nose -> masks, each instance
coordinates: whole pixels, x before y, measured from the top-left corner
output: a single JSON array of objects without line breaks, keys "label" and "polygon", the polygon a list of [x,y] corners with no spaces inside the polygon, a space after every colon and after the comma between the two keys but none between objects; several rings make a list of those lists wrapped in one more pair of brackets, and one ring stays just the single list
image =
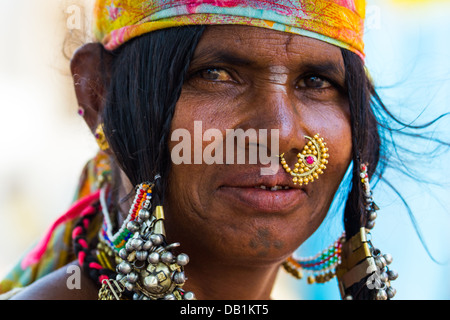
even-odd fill
[{"label": "nose", "polygon": [[284,153],[287,161],[293,156],[294,157],[304,147],[305,141],[304,136],[307,131],[299,113],[301,107],[286,83],[274,82],[269,82],[267,85],[254,88],[247,105],[248,115],[247,120],[241,125],[247,128],[262,129],[267,129],[268,135],[268,141],[272,141],[270,135],[273,129],[278,130],[278,145],[280,153]]}]

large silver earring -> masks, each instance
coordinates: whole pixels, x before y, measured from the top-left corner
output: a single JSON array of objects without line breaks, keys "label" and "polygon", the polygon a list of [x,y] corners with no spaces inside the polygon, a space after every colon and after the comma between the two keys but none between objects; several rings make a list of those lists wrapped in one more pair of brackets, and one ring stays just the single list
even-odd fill
[{"label": "large silver earring", "polygon": [[298,279],[303,278],[305,272],[309,273],[307,280],[309,284],[326,282],[337,276],[340,291],[342,299],[351,299],[355,298],[349,292],[349,288],[366,278],[365,284],[372,293],[372,299],[379,300],[384,300],[393,298],[397,291],[392,287],[390,282],[396,279],[399,275],[394,270],[388,269],[393,260],[390,254],[382,254],[381,251],[373,246],[369,236],[371,230],[375,224],[375,220],[377,216],[376,211],[380,209],[374,202],[372,196],[367,169],[367,164],[360,165],[360,176],[364,194],[365,216],[366,224],[359,232],[347,241],[344,233],[334,243],[314,257],[307,258],[289,257],[283,264],[284,269],[289,273]]},{"label": "large silver earring", "polygon": [[358,233],[348,240],[344,240],[342,244],[342,262],[337,268],[336,272],[338,279],[342,299],[351,299],[355,298],[349,292],[349,288],[365,279],[367,288],[371,291],[371,298],[375,300],[383,300],[392,299],[396,293],[396,289],[391,286],[391,281],[397,279],[398,275],[395,271],[390,269],[389,266],[393,260],[391,254],[382,254],[380,250],[373,246],[370,235],[370,230],[375,226],[376,213],[379,209],[373,200],[369,180],[367,164],[360,164],[360,175],[363,191],[365,210],[365,226],[361,228]]},{"label": "large silver earring", "polygon": [[[110,297],[125,289],[133,293],[133,300],[195,300],[195,295],[191,292],[185,292],[182,288],[186,280],[184,268],[189,262],[189,257],[183,253],[176,255],[173,251],[181,244],[177,243],[167,244],[164,223],[164,213],[162,205],[153,209],[151,205],[152,193],[152,183],[142,183],[136,189],[136,195],[127,218],[119,233],[114,236],[113,243],[119,243],[118,263],[116,269],[118,275],[113,283],[105,281],[100,292],[100,297]],[[120,239],[124,240],[120,245]]]}]

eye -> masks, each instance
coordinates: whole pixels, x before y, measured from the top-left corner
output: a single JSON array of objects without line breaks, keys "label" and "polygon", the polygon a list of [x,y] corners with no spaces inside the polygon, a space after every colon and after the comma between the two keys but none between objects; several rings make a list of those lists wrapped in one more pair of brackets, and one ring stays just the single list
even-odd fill
[{"label": "eye", "polygon": [[297,87],[300,88],[319,89],[323,89],[331,87],[332,85],[329,81],[321,77],[317,76],[308,76],[304,78],[303,78],[298,82]]},{"label": "eye", "polygon": [[233,81],[233,80],[230,74],[226,71],[222,69],[214,68],[207,68],[209,69],[205,69],[198,72],[198,76],[206,80],[213,81]]}]

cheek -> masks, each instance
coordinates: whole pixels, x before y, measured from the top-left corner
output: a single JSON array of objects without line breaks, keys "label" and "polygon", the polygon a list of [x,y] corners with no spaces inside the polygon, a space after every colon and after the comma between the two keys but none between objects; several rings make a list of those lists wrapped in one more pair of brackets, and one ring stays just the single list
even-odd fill
[{"label": "cheek", "polygon": [[209,165],[204,162],[204,156],[203,152],[207,146],[215,143],[205,140],[204,135],[206,130],[212,128],[217,129],[222,132],[228,127],[232,125],[226,121],[231,117],[217,115],[218,107],[208,99],[190,94],[182,94],[179,100],[173,117],[169,139],[169,150],[171,157],[171,167],[169,181],[169,196],[171,200],[177,207],[178,211],[195,212],[202,217],[209,200],[211,191],[209,187],[216,171],[218,165]]},{"label": "cheek", "polygon": [[319,133],[324,139],[327,144],[328,152],[330,156],[329,163],[329,167],[332,171],[341,172],[343,167],[347,168],[351,160],[352,146],[352,138],[350,114],[347,98],[339,98],[328,104],[312,104],[307,108],[302,111],[303,122],[308,124],[308,128],[310,134]]},{"label": "cheek", "polygon": [[330,115],[324,122],[328,125],[318,130],[322,130],[327,138],[327,146],[329,150],[330,158],[330,168],[337,172],[342,172],[343,168],[348,166],[351,160],[352,148],[352,137],[350,121],[343,113],[335,115]]}]

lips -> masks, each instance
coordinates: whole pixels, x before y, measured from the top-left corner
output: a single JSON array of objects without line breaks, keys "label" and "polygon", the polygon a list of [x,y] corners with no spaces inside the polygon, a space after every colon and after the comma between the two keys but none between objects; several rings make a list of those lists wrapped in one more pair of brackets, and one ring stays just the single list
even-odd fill
[{"label": "lips", "polygon": [[241,174],[237,173],[227,176],[226,180],[217,191],[220,198],[228,202],[229,205],[234,206],[241,211],[248,211],[254,213],[285,214],[293,211],[305,201],[307,197],[306,189],[298,185],[294,185],[290,176],[281,170],[276,174],[268,176],[261,176],[259,171],[255,171],[251,172],[247,171]]}]

